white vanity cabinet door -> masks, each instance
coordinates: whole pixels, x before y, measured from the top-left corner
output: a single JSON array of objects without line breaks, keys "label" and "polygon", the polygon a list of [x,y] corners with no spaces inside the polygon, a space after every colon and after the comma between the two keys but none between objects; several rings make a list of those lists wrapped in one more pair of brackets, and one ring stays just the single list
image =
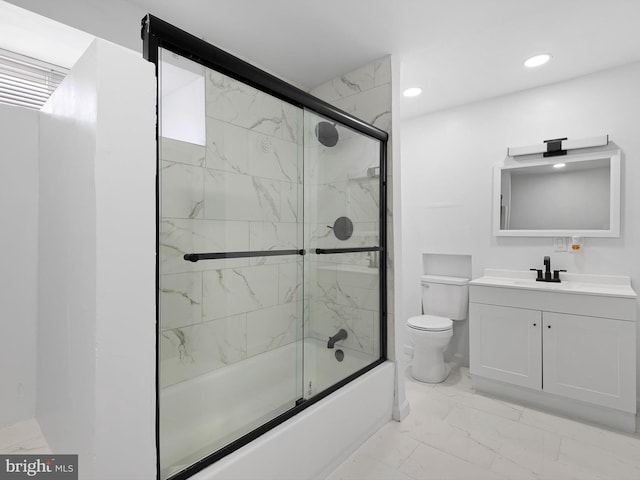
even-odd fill
[{"label": "white vanity cabinet door", "polygon": [[542,360],[541,356],[542,348],[541,335],[542,311],[474,303],[470,303],[470,370],[472,374],[496,380],[539,390],[542,386]]},{"label": "white vanity cabinet door", "polygon": [[636,337],[635,322],[559,313],[543,312],[543,359],[544,382],[543,389],[547,392],[634,413],[636,405],[635,350]]}]

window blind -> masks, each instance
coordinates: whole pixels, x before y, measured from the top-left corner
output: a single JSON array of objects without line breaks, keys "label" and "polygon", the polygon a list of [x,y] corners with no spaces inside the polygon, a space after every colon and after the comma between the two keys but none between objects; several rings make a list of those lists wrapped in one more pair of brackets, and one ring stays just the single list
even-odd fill
[{"label": "window blind", "polygon": [[64,78],[68,70],[62,67],[15,53],[0,49],[0,103],[29,108],[39,110]]}]

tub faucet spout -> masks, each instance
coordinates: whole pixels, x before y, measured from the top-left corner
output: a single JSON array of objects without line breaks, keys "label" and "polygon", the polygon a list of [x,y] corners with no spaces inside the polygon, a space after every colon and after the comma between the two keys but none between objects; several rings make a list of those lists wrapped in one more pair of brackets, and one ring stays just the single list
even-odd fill
[{"label": "tub faucet spout", "polygon": [[336,334],[328,339],[327,348],[329,349],[333,349],[336,342],[342,340],[347,339],[348,335],[347,331],[344,329],[340,329]]}]

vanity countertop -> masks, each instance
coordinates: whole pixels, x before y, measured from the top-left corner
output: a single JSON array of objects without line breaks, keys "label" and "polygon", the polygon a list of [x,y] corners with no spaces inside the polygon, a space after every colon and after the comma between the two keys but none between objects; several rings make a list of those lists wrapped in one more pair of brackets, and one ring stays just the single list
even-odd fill
[{"label": "vanity countertop", "polygon": [[535,280],[536,273],[531,271],[523,271],[492,269],[485,269],[485,275],[473,280],[468,285],[498,287],[542,291],[584,295],[593,295],[626,298],[636,298],[637,296],[631,285],[631,279],[627,276],[595,275],[570,273],[560,273],[561,283],[541,282]]}]

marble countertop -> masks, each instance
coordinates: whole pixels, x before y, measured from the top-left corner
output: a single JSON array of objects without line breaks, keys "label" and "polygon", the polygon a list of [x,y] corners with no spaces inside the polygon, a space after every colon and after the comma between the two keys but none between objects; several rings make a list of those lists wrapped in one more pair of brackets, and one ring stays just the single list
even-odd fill
[{"label": "marble countertop", "polygon": [[570,273],[560,272],[561,283],[535,281],[536,271],[524,271],[493,269],[485,269],[485,275],[471,281],[470,285],[486,286],[565,293],[574,294],[609,296],[625,298],[637,298],[636,293],[631,286],[631,279],[627,276],[597,275]]}]

